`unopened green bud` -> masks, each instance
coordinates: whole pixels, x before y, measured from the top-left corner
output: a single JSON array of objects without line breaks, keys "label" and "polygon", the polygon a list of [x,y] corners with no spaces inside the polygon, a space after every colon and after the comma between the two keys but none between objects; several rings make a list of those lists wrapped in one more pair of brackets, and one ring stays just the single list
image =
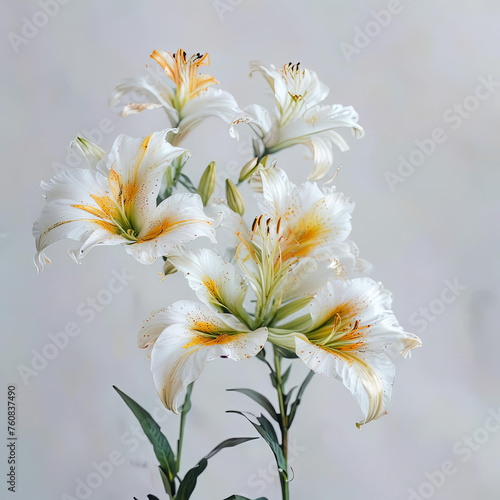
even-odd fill
[{"label": "unopened green bud", "polygon": [[267,163],[269,156],[270,155],[266,155],[260,160],[259,165],[262,167],[260,168],[265,168],[267,167]]},{"label": "unopened green bud", "polygon": [[95,144],[78,134],[73,140],[70,145],[71,148],[75,147],[79,150],[82,155],[86,158],[92,168],[97,164],[104,156],[106,154],[104,150]]},{"label": "unopened green bud", "polygon": [[166,260],[163,266],[163,274],[162,272],[163,277],[173,274],[177,272],[177,270],[173,264],[168,260]]},{"label": "unopened green bud", "polygon": [[206,206],[214,191],[216,183],[216,173],[215,162],[211,162],[207,167],[204,172],[200,180],[198,190],[198,194],[202,197],[203,205]]},{"label": "unopened green bud", "polygon": [[246,163],[244,167],[242,168],[238,181],[240,183],[250,178],[255,172],[261,168],[258,164],[258,157],[255,157],[255,158]]},{"label": "unopened green bud", "polygon": [[232,210],[240,215],[243,215],[245,210],[244,206],[244,202],[240,192],[239,191],[232,181],[228,178],[226,181],[226,196],[228,205]]}]

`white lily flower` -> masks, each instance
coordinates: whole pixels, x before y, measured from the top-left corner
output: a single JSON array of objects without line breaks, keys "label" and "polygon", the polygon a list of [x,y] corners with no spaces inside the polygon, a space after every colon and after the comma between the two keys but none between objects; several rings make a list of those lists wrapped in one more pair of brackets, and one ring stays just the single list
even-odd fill
[{"label": "white lily flower", "polygon": [[252,331],[232,315],[217,313],[207,306],[189,301],[184,300],[173,303],[169,308],[157,312],[145,323],[140,335],[139,346],[144,347],[151,347],[151,368],[158,393],[165,406],[178,414],[178,399],[183,390],[200,375],[206,363],[218,358],[226,358],[238,361],[257,355],[263,347],[267,339],[267,328],[262,328]]},{"label": "white lily flower", "polygon": [[365,134],[358,122],[359,116],[351,106],[345,107],[339,104],[333,105],[321,104],[328,95],[329,90],[318,78],[315,72],[300,68],[300,64],[289,63],[280,70],[273,66],[267,68],[254,61],[251,65],[251,73],[260,72],[266,79],[274,95],[275,102],[274,117],[266,109],[258,105],[252,105],[245,108],[243,114],[232,123],[230,131],[233,136],[238,137],[233,125],[246,122],[257,136],[258,140],[255,154],[260,157],[297,144],[303,144],[311,150],[315,168],[308,179],[317,180],[325,177],[333,162],[333,150],[335,145],[342,151],[348,150],[349,146],[342,136],[336,131],[340,128],[351,128],[354,134],[360,138]]},{"label": "white lily flower", "polygon": [[41,182],[47,203],[33,229],[37,251],[35,262],[39,271],[51,261],[45,256],[45,250],[59,239],[72,239],[82,243],[78,251],[70,251],[70,255],[78,261],[95,245],[125,245],[126,251],[142,263],[149,264],[154,262],[157,258],[167,254],[176,246],[205,235],[215,243],[213,220],[205,215],[201,198],[196,194],[183,193],[174,195],[166,199],[157,206],[156,201],[162,178],[167,167],[172,160],[186,153],[185,149],[174,147],[164,140],[170,129],[162,132],[156,132],[144,139],[135,139],[121,135],[116,139],[110,154],[101,159],[94,169],[74,169],[57,174],[48,182]]},{"label": "white lily flower", "polygon": [[[205,119],[212,116],[217,117],[229,125],[239,111],[237,104],[233,96],[227,92],[210,86],[218,83],[212,76],[198,74],[199,66],[209,66],[209,54],[196,54],[187,59],[186,54],[181,48],[175,54],[161,50],[154,50],[151,56],[163,69],[165,77],[159,79],[149,75],[138,78],[129,78],[122,81],[116,88],[110,99],[111,106],[115,106],[125,97],[130,95],[134,99],[138,96],[148,101],[143,103],[131,102],[122,109],[122,117],[148,109],[163,108],[167,115],[172,126],[180,129],[174,140],[174,144],[180,144],[187,134]],[[174,89],[171,85],[171,81],[176,85]]]},{"label": "white lily flower", "polygon": [[280,257],[284,262],[310,258],[321,261],[332,261],[331,269],[336,267],[336,274],[344,276],[357,269],[362,269],[358,264],[358,249],[352,241],[348,240],[351,230],[351,217],[355,204],[342,193],[335,192],[335,188],[326,188],[320,189],[316,183],[308,182],[298,187],[290,181],[284,171],[274,166],[260,171],[252,177],[252,185],[265,219],[269,217],[276,221],[280,220]]},{"label": "white lily flower", "polygon": [[310,305],[311,325],[306,332],[281,337],[275,334],[271,341],[292,349],[294,339],[296,355],[312,370],[341,381],[349,389],[360,406],[363,414],[363,419],[357,423],[358,427],[387,413],[392,401],[392,389],[395,373],[394,358],[400,356],[407,357],[412,349],[421,345],[420,338],[403,330],[391,309],[392,303],[391,294],[380,284],[368,278],[356,278],[351,281],[339,280],[330,283],[316,295]]},{"label": "white lily flower", "polygon": [[206,248],[198,249],[186,249],[178,248],[173,254],[169,256],[168,261],[184,274],[190,286],[194,290],[201,301],[219,312],[229,312],[235,314],[243,314],[242,306],[247,290],[247,286],[241,276],[236,271],[233,265],[225,262],[215,251]]}]

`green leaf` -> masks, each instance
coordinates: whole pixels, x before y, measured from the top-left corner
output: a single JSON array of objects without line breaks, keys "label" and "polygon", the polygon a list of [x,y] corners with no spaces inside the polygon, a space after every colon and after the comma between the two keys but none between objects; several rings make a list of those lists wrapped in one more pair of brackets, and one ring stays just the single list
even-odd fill
[{"label": "green leaf", "polygon": [[268,366],[271,371],[272,372],[273,372],[273,368],[267,360],[266,357],[266,353],[264,347],[256,356],[256,358],[263,362]]},{"label": "green leaf", "polygon": [[257,437],[244,437],[240,438],[230,438],[225,440],[218,445],[207,455],[193,468],[187,472],[179,487],[178,494],[177,492],[176,500],[188,500],[196,487],[198,477],[203,473],[207,466],[209,459],[225,448],[233,447],[246,442],[257,439]]},{"label": "green leaf", "polygon": [[283,387],[284,385],[288,379],[288,378],[290,374],[292,365],[290,364],[289,366],[281,376],[282,383]]},{"label": "green leaf", "polygon": [[276,374],[273,370],[269,375],[271,380],[271,382],[274,388],[277,388],[278,384]]},{"label": "green leaf", "polygon": [[115,386],[113,387],[131,410],[139,422],[145,434],[153,446],[154,452],[158,460],[163,471],[167,476],[170,483],[172,483],[177,473],[175,458],[170,445],[167,439],[163,434],[159,426],[148,412],[132,399]]},{"label": "green leaf", "polygon": [[285,459],[274,428],[270,421],[266,419],[263,415],[256,417],[252,414],[257,420],[258,424],[254,422],[241,411],[230,410],[226,413],[233,413],[241,415],[247,419],[264,439],[271,449],[275,457],[279,469],[281,469],[281,473],[286,479],[287,475],[287,468]]},{"label": "green leaf", "polygon": [[243,437],[241,438],[230,438],[225,440],[215,447],[205,458],[208,460],[220,451],[225,448],[233,447],[246,442],[253,440],[258,439],[257,437]]},{"label": "green leaf", "polygon": [[[246,497],[239,495],[233,495],[229,497],[223,500],[252,500],[247,497]],[[260,497],[255,500],[269,500],[265,497]]]},{"label": "green leaf", "polygon": [[247,396],[255,401],[263,407],[270,415],[274,420],[278,422],[281,420],[272,403],[263,395],[256,391],[251,389],[241,388],[234,389],[227,389],[227,391],[232,392],[238,392],[243,394]]},{"label": "green leaf", "polygon": [[[148,495],[147,496],[148,500],[160,500],[154,495],[150,494]],[[133,500],[139,500],[135,497],[133,497]]]},{"label": "green leaf", "polygon": [[198,477],[201,475],[206,468],[208,464],[208,460],[206,458],[202,458],[198,464],[187,472],[179,487],[178,494],[177,492],[176,500],[188,500],[192,494],[196,486]]},{"label": "green leaf", "polygon": [[179,177],[179,182],[190,191],[196,194],[197,190],[188,176],[184,174],[180,174]]},{"label": "green leaf", "polygon": [[265,347],[257,353],[256,358],[262,361],[265,361],[266,355]]},{"label": "green leaf", "polygon": [[160,477],[161,477],[164,488],[169,497],[174,497],[175,495],[175,486],[176,488],[175,480],[170,480],[168,477],[168,472],[164,472],[164,471],[160,465],[159,467]]},{"label": "green leaf", "polygon": [[297,386],[294,386],[288,393],[284,395],[284,405],[287,409],[290,402],[294,392],[297,388]]},{"label": "green leaf", "polygon": [[310,381],[314,375],[314,371],[310,370],[310,371],[300,387],[296,398],[294,402],[291,406],[290,413],[288,419],[288,427],[290,427],[295,417],[296,412],[299,405],[300,405],[302,396],[304,392]]}]

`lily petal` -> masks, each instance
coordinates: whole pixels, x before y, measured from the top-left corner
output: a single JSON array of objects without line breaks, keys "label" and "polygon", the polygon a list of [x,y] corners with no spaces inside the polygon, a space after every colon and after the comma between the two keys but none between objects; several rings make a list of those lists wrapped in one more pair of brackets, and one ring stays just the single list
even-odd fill
[{"label": "lily petal", "polygon": [[[169,119],[171,126],[176,126],[179,121],[179,114],[172,104],[175,97],[175,92],[171,90],[169,86],[162,82],[148,75],[137,78],[128,78],[123,80],[115,89],[110,98],[110,106],[115,107],[128,95],[135,100],[141,97],[147,101],[143,103],[132,102],[122,108],[121,115],[125,117],[129,114],[136,113],[145,109],[152,109],[157,106],[163,107]],[[141,105],[145,107],[140,108]]]},{"label": "lily petal", "polygon": [[215,88],[210,87],[200,94],[194,99],[188,101],[184,106],[181,111],[180,121],[178,127],[180,131],[176,140],[179,143],[197,126],[206,119],[212,117],[218,118],[228,125],[232,123],[236,116],[241,112],[233,96],[228,92]]},{"label": "lily petal", "polygon": [[125,239],[120,236],[115,225],[105,218],[105,213],[96,200],[106,199],[110,193],[107,187],[107,181],[99,172],[83,169],[75,169],[62,172],[53,177],[50,182],[42,182],[43,193],[48,202],[43,209],[39,218],[33,226],[33,231],[37,252],[34,260],[39,272],[43,270],[45,264],[49,264],[50,260],[45,255],[45,250],[60,239],[71,239],[83,243],[79,253],[82,256],[96,244],[108,244],[112,245],[126,243]]},{"label": "lily petal", "polygon": [[202,236],[208,237],[212,242],[216,242],[213,220],[204,214],[201,198],[198,194],[184,193],[178,193],[167,198],[148,214],[135,243],[126,247],[127,252],[143,263],[150,264],[160,257],[169,254],[173,248]]},{"label": "lily petal", "polygon": [[395,371],[393,360],[400,356],[406,357],[410,350],[421,345],[420,338],[403,330],[391,309],[392,301],[391,294],[378,283],[369,278],[356,278],[351,281],[339,280],[328,283],[314,298],[310,305],[310,311],[312,323],[306,333],[296,336],[296,354],[314,371],[341,380],[350,391],[361,406],[364,418],[358,426],[380,417],[388,411],[392,400],[392,387]]},{"label": "lily petal", "polygon": [[115,190],[117,198],[122,202],[126,213],[131,212],[134,225],[141,227],[150,212],[155,209],[157,196],[161,186],[161,180],[166,169],[172,160],[183,154],[191,155],[187,150],[173,146],[166,141],[166,137],[173,129],[168,129],[163,131],[155,132],[144,139],[138,139],[120,135],[116,140],[109,156],[105,161],[110,175],[110,186]]},{"label": "lily petal", "polygon": [[237,313],[241,308],[246,294],[247,288],[241,275],[237,274],[233,265],[225,262],[219,255],[212,250],[204,248],[200,249],[185,249],[179,248],[175,253],[169,256],[169,260],[179,271],[183,272],[190,286],[196,293],[200,300],[220,312],[230,312]]},{"label": "lily petal", "polygon": [[395,372],[394,364],[385,353],[377,354],[373,353],[369,356],[361,356],[350,354],[342,357],[322,347],[315,345],[296,336],[296,354],[308,367],[316,372],[341,381],[349,390],[360,406],[363,414],[363,419],[356,424],[358,427],[386,414],[392,403],[392,390]]},{"label": "lily petal", "polygon": [[181,392],[193,381],[199,376],[206,363],[220,357],[239,361],[256,355],[262,348],[267,338],[267,328],[261,328],[252,332],[232,316],[216,313],[207,306],[186,301],[180,301],[173,304],[172,308],[185,314],[185,322],[167,327],[155,342],[151,356],[151,367],[158,393],[167,408],[178,414],[178,402]]}]

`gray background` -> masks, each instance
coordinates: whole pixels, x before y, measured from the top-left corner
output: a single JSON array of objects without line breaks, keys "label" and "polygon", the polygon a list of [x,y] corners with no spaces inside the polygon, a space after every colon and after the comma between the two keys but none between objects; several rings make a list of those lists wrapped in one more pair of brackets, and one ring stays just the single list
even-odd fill
[{"label": "gray background", "polygon": [[[408,499],[412,487],[422,498],[459,499],[500,497],[498,470],[500,442],[498,426],[483,430],[490,412],[499,414],[498,255],[498,124],[500,89],[494,88],[482,102],[472,99],[480,76],[500,81],[498,57],[500,5],[493,1],[401,1],[399,11],[384,28],[373,26],[373,13],[395,4],[387,1],[198,1],[78,1],[69,2],[15,52],[6,34],[21,33],[24,16],[31,20],[41,6],[33,1],[3,3],[2,162],[0,242],[3,344],[1,369],[4,382],[18,385],[18,498],[58,499],[76,496],[77,478],[85,480],[94,470],[92,464],[119,454],[120,462],[92,493],[91,499],[144,499],[147,493],[162,494],[150,445],[132,436],[135,420],[110,386],[116,384],[152,411],[158,404],[145,353],[136,347],[136,331],[151,310],[192,295],[180,275],[159,283],[159,265],[143,267],[119,248],[95,248],[79,267],[65,253],[70,244],[61,243],[49,251],[54,263],[39,276],[32,263],[34,246],[30,228],[43,205],[38,182],[54,175],[54,164],[66,164],[67,145],[76,132],[98,130],[102,120],[111,120],[99,143],[107,150],[120,132],[139,137],[167,126],[161,110],[121,119],[108,108],[107,97],[122,77],[143,75],[152,49],[210,52],[210,71],[242,106],[262,101],[263,79],[247,77],[250,59],[280,65],[294,60],[316,71],[331,90],[328,102],[355,105],[367,134],[363,140],[350,139],[352,151],[335,156],[343,168],[335,183],[356,202],[353,238],[374,266],[373,276],[394,292],[394,308],[402,325],[421,336],[425,345],[410,360],[398,363],[394,407],[387,416],[358,430],[354,425],[361,412],[343,385],[315,376],[290,436],[294,445],[292,499]],[[256,409],[245,397],[225,392],[226,387],[251,386],[273,396],[263,365],[254,360],[240,363],[218,362],[208,365],[194,391],[194,406],[188,420],[184,465],[193,464],[224,437],[254,434],[244,419],[223,413],[227,408]],[[257,477],[273,460],[264,442],[256,441],[218,454],[200,480],[194,500],[219,500],[233,493],[279,498],[279,481]],[[210,160],[216,160],[221,171],[231,172],[249,156],[229,138],[222,122],[205,123],[187,139],[195,179]],[[82,332],[24,384],[19,374],[19,365],[30,367],[35,351],[41,352],[55,334],[74,321]],[[385,172],[397,173],[400,154],[407,158],[437,127],[443,130],[447,138],[391,191]],[[135,278],[87,323],[80,304],[104,291],[115,272],[124,270]],[[302,158],[308,151],[299,146],[284,153],[279,163],[297,182],[312,165]],[[342,43],[354,45],[355,33],[366,29],[373,35],[350,59],[343,56]],[[175,440],[179,419],[159,410],[165,432]],[[462,287],[448,305],[439,298],[448,281],[457,281]],[[431,486],[426,475],[444,467],[452,470],[439,487]],[[465,102],[472,110],[458,122],[453,106]],[[435,311],[431,319],[423,319],[422,307]],[[301,365],[295,370],[297,381],[305,372]]]}]

